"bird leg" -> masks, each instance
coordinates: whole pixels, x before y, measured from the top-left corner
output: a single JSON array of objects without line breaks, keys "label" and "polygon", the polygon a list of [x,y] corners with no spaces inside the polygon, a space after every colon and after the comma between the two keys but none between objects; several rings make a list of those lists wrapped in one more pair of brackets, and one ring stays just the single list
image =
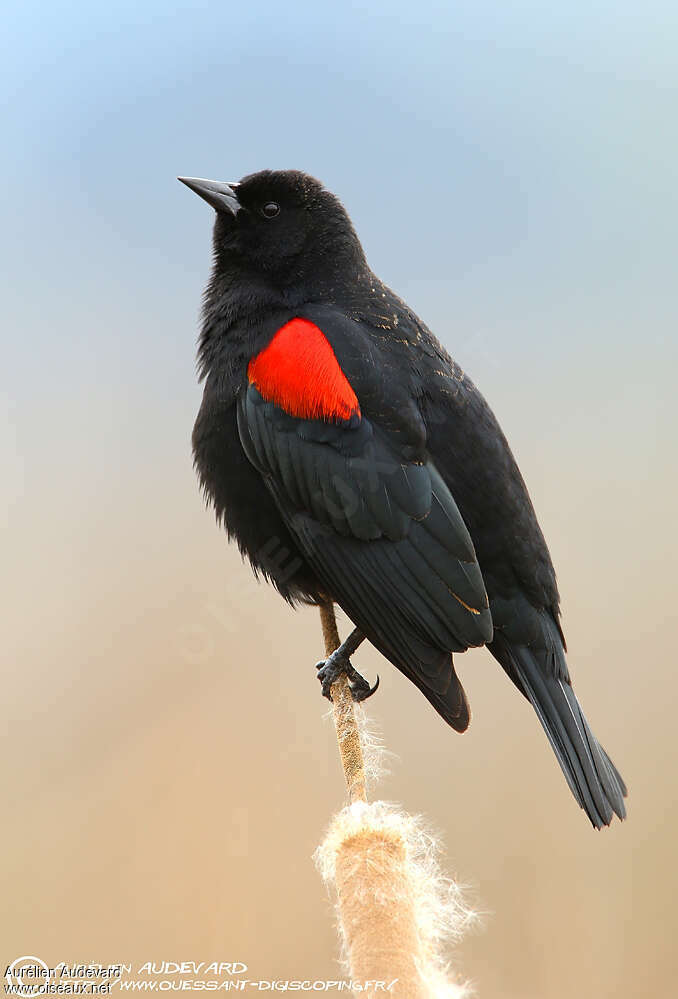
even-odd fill
[{"label": "bird leg", "polygon": [[332,685],[342,674],[346,675],[353,700],[357,702],[364,700],[375,692],[379,685],[379,676],[373,688],[351,664],[350,658],[363,641],[365,636],[356,628],[348,637],[326,660],[322,660],[316,664],[318,678],[321,683],[323,696],[332,701],[330,690]]}]

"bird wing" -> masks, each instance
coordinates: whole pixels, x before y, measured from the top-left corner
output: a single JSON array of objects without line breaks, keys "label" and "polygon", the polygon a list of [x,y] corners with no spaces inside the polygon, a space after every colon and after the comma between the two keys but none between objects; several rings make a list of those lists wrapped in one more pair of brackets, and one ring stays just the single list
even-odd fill
[{"label": "bird wing", "polygon": [[[534,707],[574,795],[596,828],[609,823],[614,812],[623,819],[626,788],[623,779],[593,734],[572,688],[565,656],[565,643],[559,619],[559,600],[554,569],[527,490],[505,438],[488,404],[464,372],[456,365],[424,325],[403,306],[396,309],[398,335],[401,344],[416,345],[418,358],[411,390],[418,399],[427,428],[429,452],[456,501],[473,537],[489,596],[495,635],[487,648]],[[392,336],[382,349],[393,348],[396,339]],[[374,317],[364,317],[376,332]]]},{"label": "bird wing", "polygon": [[245,454],[259,471],[289,527],[319,579],[369,640],[418,685],[446,719],[459,727],[468,723],[467,708],[448,654],[492,640],[492,624],[485,587],[470,536],[451,493],[423,448],[421,428],[414,419],[408,431],[406,418],[382,397],[381,421],[362,412],[360,401],[323,330],[308,319],[296,318],[279,329],[267,346],[248,363],[248,380],[238,399],[238,429]]}]

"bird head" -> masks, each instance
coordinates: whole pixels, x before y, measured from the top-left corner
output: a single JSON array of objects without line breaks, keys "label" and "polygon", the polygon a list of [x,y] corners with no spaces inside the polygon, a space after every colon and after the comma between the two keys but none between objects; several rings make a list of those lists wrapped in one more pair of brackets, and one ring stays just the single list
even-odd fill
[{"label": "bird head", "polygon": [[216,266],[226,271],[246,271],[281,289],[303,284],[306,293],[329,288],[340,279],[357,275],[365,266],[365,258],[359,241],[348,215],[338,199],[313,177],[298,171],[263,171],[246,176],[235,184],[184,177],[177,178],[215,209],[214,244]]}]

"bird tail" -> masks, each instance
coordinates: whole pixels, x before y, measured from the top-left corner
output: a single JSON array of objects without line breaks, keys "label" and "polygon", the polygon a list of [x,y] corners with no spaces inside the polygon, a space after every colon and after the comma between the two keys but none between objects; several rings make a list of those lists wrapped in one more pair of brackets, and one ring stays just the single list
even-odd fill
[{"label": "bird tail", "polygon": [[547,661],[542,661],[544,650],[509,644],[496,632],[490,649],[516,684],[530,701],[537,714],[574,796],[596,829],[610,824],[615,813],[622,820],[626,815],[624,800],[627,788],[619,772],[593,734],[583,713],[568,678],[559,675]]}]

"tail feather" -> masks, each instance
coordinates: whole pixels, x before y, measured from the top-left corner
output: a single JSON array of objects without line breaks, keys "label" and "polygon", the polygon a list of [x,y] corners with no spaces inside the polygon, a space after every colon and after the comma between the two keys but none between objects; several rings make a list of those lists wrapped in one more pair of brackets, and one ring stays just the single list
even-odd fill
[{"label": "tail feather", "polygon": [[543,650],[509,644],[496,636],[491,649],[511,677],[531,702],[544,729],[575,798],[587,814],[594,827],[600,828],[611,823],[614,813],[622,820],[626,814],[624,799],[627,792],[623,779],[593,734],[580,707],[569,680],[548,667],[548,657]]}]

